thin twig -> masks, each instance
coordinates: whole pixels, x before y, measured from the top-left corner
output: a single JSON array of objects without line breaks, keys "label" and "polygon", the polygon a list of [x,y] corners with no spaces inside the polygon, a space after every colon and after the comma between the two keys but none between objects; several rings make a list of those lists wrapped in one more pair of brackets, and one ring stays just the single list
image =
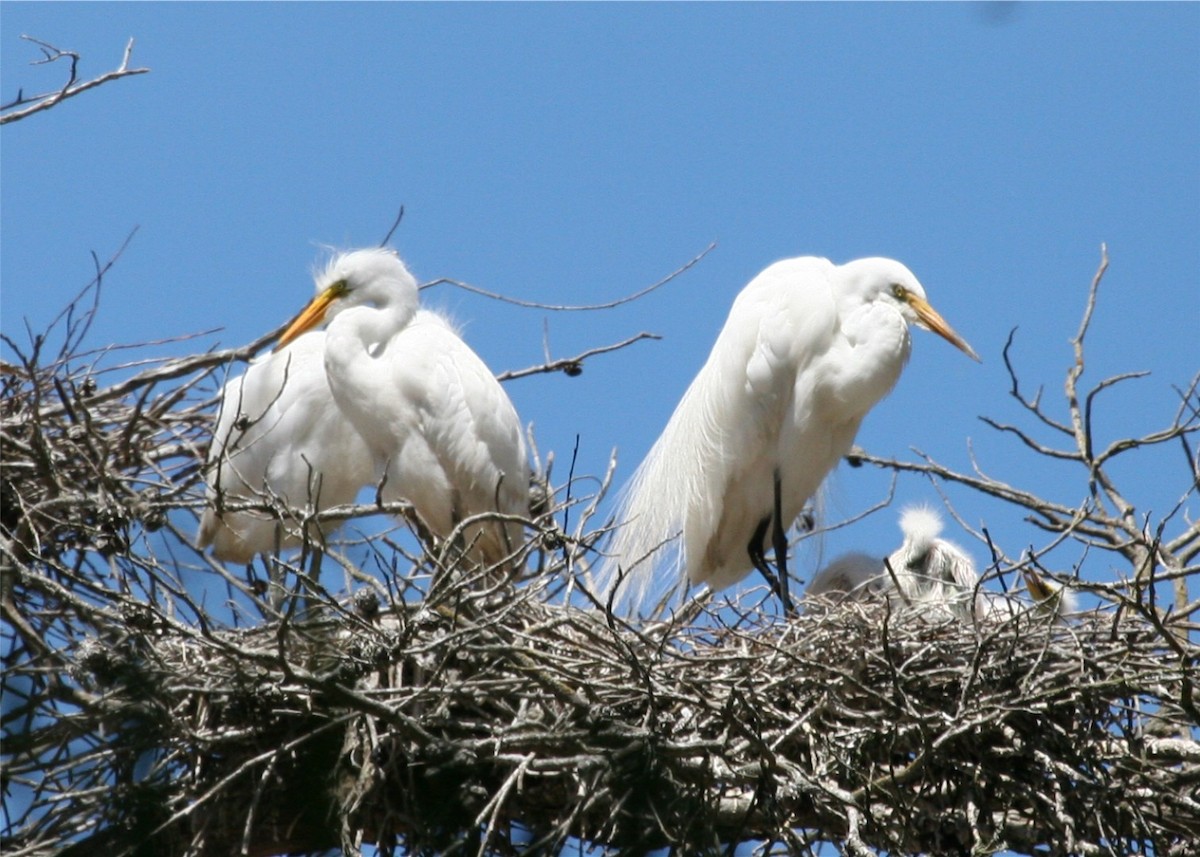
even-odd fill
[{"label": "thin twig", "polygon": [[[67,99],[114,80],[130,76],[147,73],[151,70],[145,67],[133,68],[128,67],[134,41],[131,37],[126,46],[121,64],[118,68],[87,81],[77,83],[77,64],[80,56],[75,52],[61,50],[45,42],[23,34],[21,38],[39,45],[45,56],[32,64],[42,64],[66,57],[71,58],[71,69],[67,83],[55,92],[26,97],[21,94],[13,101],[4,105],[0,109],[10,111],[0,115],[0,125],[18,121],[36,113],[49,109]],[[23,109],[13,109],[23,104],[29,104]]]},{"label": "thin twig", "polygon": [[472,293],[520,307],[567,312],[604,310],[614,308],[637,300],[662,287],[690,269],[716,247],[715,242],[710,244],[695,257],[660,280],[636,292],[605,303],[581,305],[557,305],[519,299],[486,290],[479,287],[448,278],[440,278],[422,285],[421,289],[431,288],[438,285],[450,285]]}]

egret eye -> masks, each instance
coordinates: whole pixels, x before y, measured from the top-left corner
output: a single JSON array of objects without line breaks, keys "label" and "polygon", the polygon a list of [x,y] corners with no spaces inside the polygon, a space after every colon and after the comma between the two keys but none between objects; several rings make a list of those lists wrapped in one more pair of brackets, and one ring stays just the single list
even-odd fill
[{"label": "egret eye", "polygon": [[905,287],[898,283],[894,283],[891,287],[892,295],[898,300],[905,301],[908,293]]}]

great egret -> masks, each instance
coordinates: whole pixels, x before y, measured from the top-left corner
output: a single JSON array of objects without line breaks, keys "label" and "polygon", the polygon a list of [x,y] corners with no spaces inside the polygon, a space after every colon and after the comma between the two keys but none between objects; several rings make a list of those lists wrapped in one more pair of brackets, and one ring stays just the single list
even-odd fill
[{"label": "great egret", "polygon": [[[310,505],[318,511],[352,501],[361,487],[372,479],[373,459],[363,439],[336,407],[326,377],[323,356],[326,333],[316,330],[296,339],[287,347],[254,360],[244,374],[230,380],[225,386],[206,467],[208,503],[200,522],[197,540],[198,548],[211,547],[216,559],[246,564],[256,555],[301,543],[299,528],[264,511],[226,511],[225,505],[276,500],[289,509],[303,510]],[[310,538],[320,539],[320,534],[310,531]]]},{"label": "great egret", "polygon": [[521,425],[514,406],[492,373],[439,314],[419,308],[417,283],[394,251],[366,248],[336,256],[316,279],[316,296],[281,335],[279,349],[327,319],[323,360],[334,402],[344,418],[361,434],[382,474],[382,495],[385,500],[407,500],[428,532],[446,540],[464,520],[467,524],[459,533],[471,556],[491,566],[505,561],[521,546],[522,526],[517,520],[468,519],[493,513],[518,517],[528,517],[529,473]]},{"label": "great egret", "polygon": [[900,262],[879,258],[862,259],[838,266],[823,258],[803,257],[774,263],[741,290],[704,366],[688,388],[665,429],[626,487],[616,518],[617,526],[600,575],[610,597],[620,597],[612,588],[623,584],[626,598],[644,609],[656,569],[673,561],[674,586],[706,584],[714,591],[734,584],[756,567],[771,579],[764,555],[771,546],[778,569],[778,589],[787,609],[786,532],[840,458],[848,452],[863,417],[893,387],[910,353],[910,324],[930,329],[978,361],[976,353],[930,305],[917,278]]}]

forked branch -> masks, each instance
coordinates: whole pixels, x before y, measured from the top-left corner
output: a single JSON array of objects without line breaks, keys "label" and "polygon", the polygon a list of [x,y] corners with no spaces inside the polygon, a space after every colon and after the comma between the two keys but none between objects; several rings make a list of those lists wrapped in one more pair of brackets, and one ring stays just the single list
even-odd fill
[{"label": "forked branch", "polygon": [[129,63],[134,44],[133,37],[128,40],[120,65],[115,69],[85,81],[78,80],[78,65],[81,57],[77,52],[61,49],[39,39],[23,34],[22,39],[37,45],[43,56],[30,64],[39,65],[64,60],[69,62],[68,80],[60,89],[26,97],[23,91],[18,91],[16,98],[0,107],[0,125],[21,120],[41,111],[47,110],[68,99],[112,81],[131,76],[148,73],[151,69],[143,67],[130,68]]}]

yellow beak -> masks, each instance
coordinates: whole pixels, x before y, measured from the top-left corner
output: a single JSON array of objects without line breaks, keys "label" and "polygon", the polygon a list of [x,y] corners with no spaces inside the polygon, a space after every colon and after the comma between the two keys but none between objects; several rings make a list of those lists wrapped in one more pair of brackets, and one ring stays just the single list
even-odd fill
[{"label": "yellow beak", "polygon": [[921,324],[929,330],[939,335],[977,362],[982,362],[977,354],[969,344],[961,337],[953,329],[935,309],[924,299],[912,293],[908,293],[907,300],[909,304],[917,314]]},{"label": "yellow beak", "polygon": [[1030,570],[1023,570],[1023,576],[1028,590],[1032,598],[1039,603],[1044,603],[1053,597],[1058,594],[1057,589],[1051,586],[1041,578],[1041,576]]},{"label": "yellow beak", "polygon": [[304,333],[320,324],[323,320],[330,304],[344,293],[344,288],[339,288],[340,284],[334,284],[315,297],[293,320],[281,336],[274,350],[280,350]]}]

